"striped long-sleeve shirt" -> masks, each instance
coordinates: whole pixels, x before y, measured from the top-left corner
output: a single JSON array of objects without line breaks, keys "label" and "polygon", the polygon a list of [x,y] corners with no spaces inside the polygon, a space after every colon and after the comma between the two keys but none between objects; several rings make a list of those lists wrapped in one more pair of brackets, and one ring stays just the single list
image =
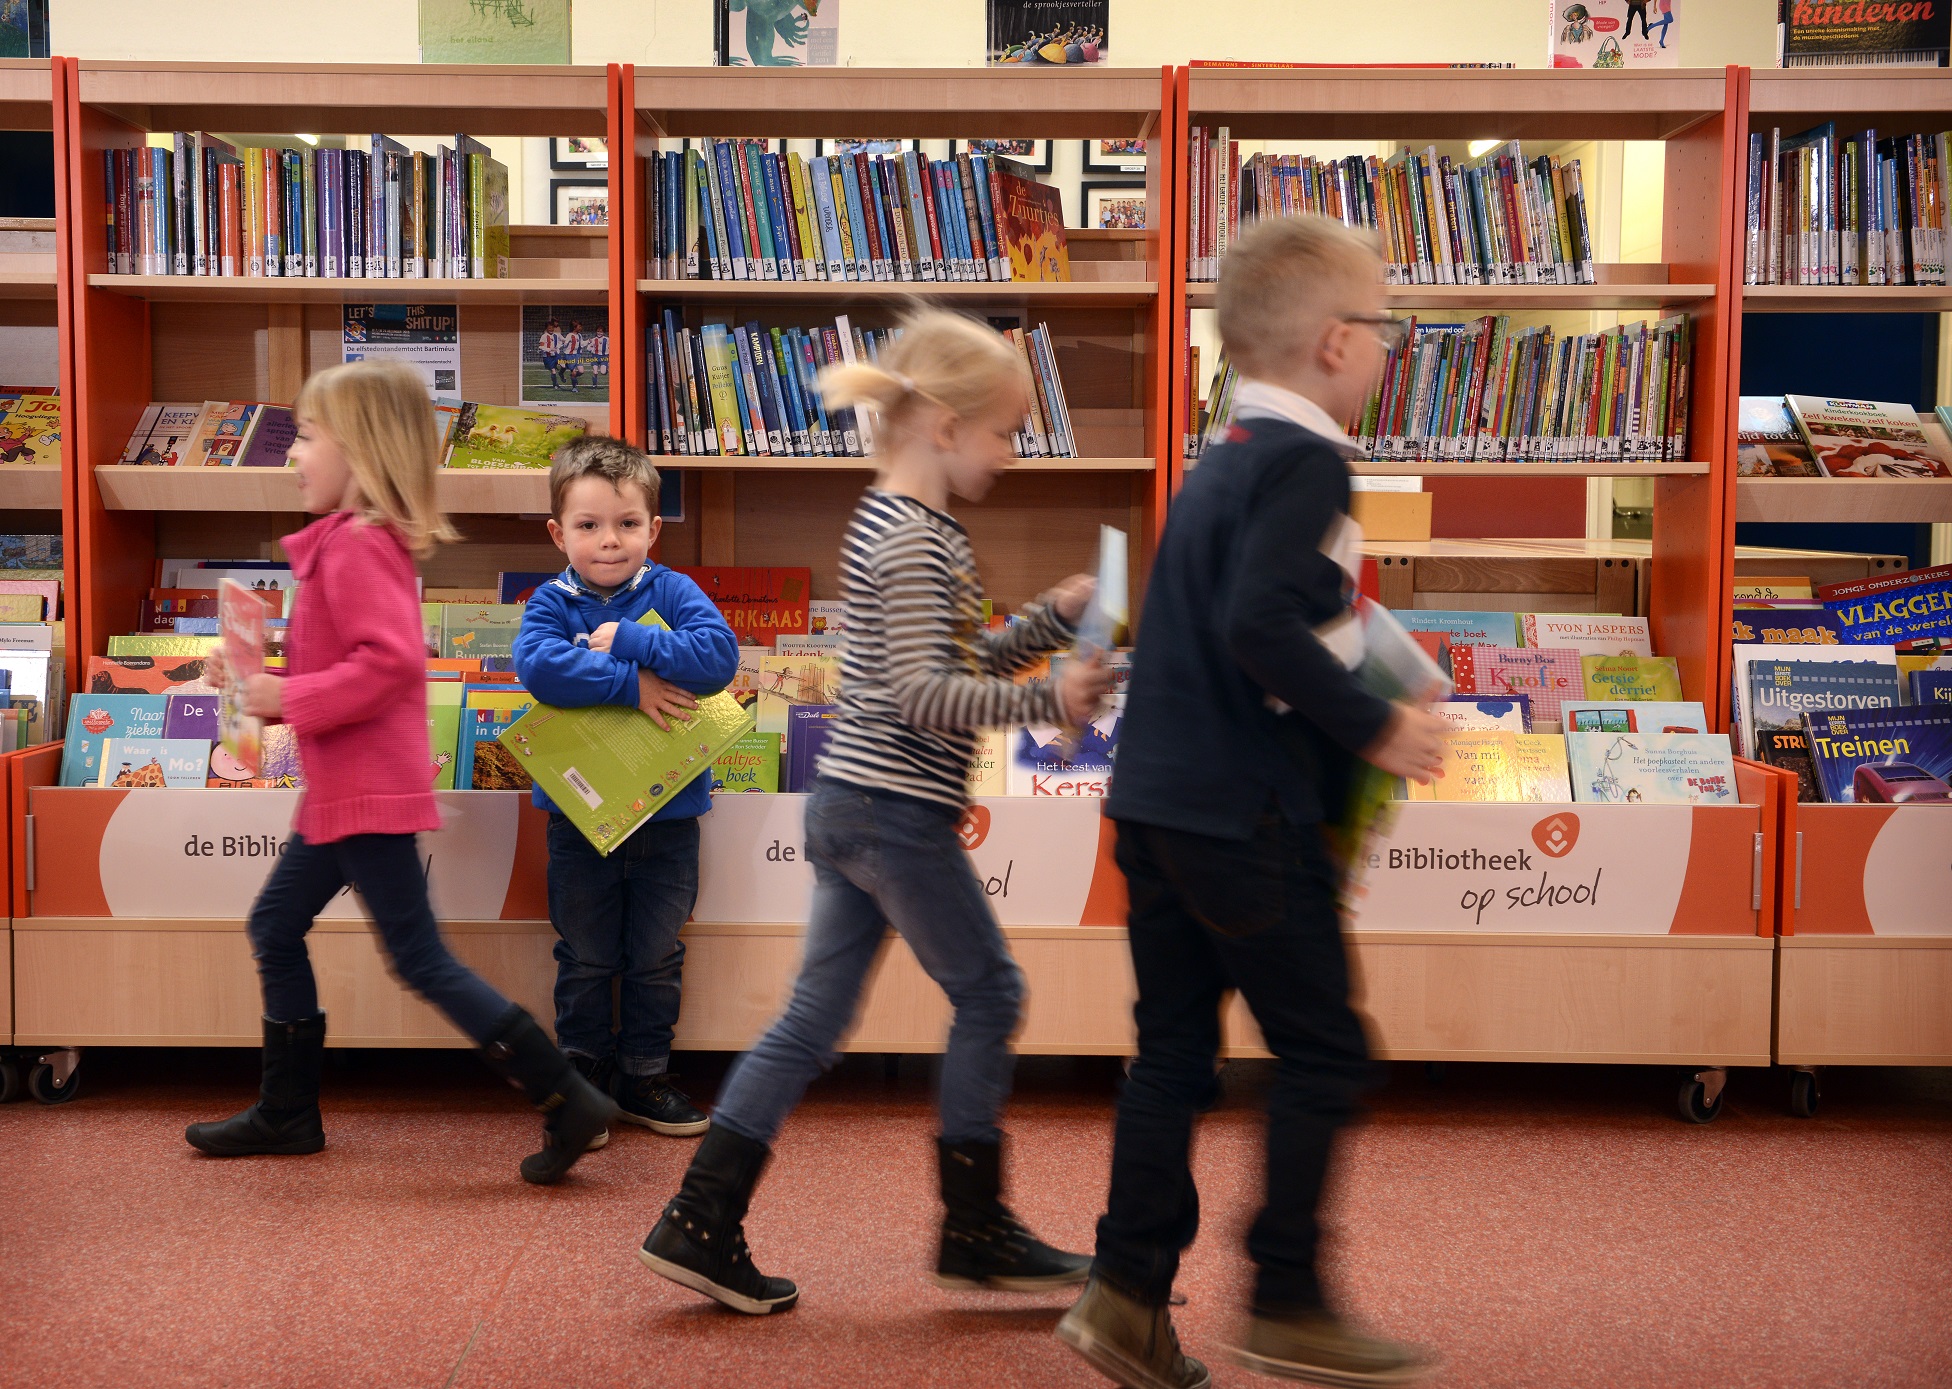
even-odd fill
[{"label": "striped long-sleeve shirt", "polygon": [[1031,604],[1020,622],[997,633],[983,628],[982,589],[968,535],[956,520],[910,497],[871,489],[864,493],[843,540],[839,572],[847,629],[836,725],[818,769],[822,776],[960,807],[967,803],[967,773],[981,728],[1030,723],[1058,723],[1062,717],[1054,687],[1014,685],[1009,675],[1070,642],[1071,629],[1048,603]]}]

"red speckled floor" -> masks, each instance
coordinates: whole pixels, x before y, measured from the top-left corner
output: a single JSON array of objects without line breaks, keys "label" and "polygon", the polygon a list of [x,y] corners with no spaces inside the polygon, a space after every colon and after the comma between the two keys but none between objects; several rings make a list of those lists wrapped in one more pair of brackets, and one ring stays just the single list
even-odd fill
[{"label": "red speckled floor", "polygon": [[[772,1319],[739,1319],[651,1276],[633,1254],[694,1144],[628,1128],[557,1190],[525,1188],[513,1168],[534,1138],[534,1120],[468,1056],[449,1053],[335,1053],[327,1078],[328,1150],[314,1158],[209,1161],[182,1145],[182,1125],[241,1105],[254,1082],[254,1059],[240,1053],[101,1051],[89,1055],[81,1099],[56,1109],[23,1102],[0,1110],[0,1386],[670,1386],[1031,1386],[1103,1384],[1050,1336],[1064,1299],[943,1293],[926,1282],[934,1208],[927,1058],[906,1058],[891,1079],[878,1058],[856,1058],[816,1088],[788,1130],[748,1228],[761,1266],[802,1283],[800,1309]],[[1952,1385],[1952,1071],[1832,1071],[1818,1119],[1788,1118],[1783,1075],[1736,1073],[1721,1122],[1697,1129],[1670,1117],[1676,1073],[1652,1068],[1458,1066],[1437,1086],[1417,1066],[1399,1066],[1347,1148],[1332,1212],[1331,1272],[1348,1309],[1377,1327],[1439,1349],[1442,1386],[1713,1386],[1717,1389]],[[1104,1190],[1115,1068],[1104,1062],[1025,1061],[1012,1114],[1014,1201],[1029,1224],[1056,1242],[1086,1248]],[[1261,1064],[1230,1068],[1225,1102],[1205,1121],[1196,1158],[1207,1222],[1182,1276],[1181,1337],[1225,1385],[1271,1384],[1225,1362],[1248,1273],[1238,1245],[1254,1199]],[[686,1058],[698,1093],[709,1097],[725,1058]]]}]

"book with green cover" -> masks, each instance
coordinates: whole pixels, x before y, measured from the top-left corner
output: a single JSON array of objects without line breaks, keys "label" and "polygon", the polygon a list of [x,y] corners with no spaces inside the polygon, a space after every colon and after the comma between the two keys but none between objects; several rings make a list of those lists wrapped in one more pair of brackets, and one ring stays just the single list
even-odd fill
[{"label": "book with green cover", "polygon": [[[608,855],[695,778],[708,773],[722,754],[754,729],[752,713],[724,691],[701,698],[690,720],[670,720],[664,730],[642,710],[612,704],[565,709],[539,703],[498,735],[501,744],[601,854]],[[654,610],[638,620],[645,625],[669,628]]]},{"label": "book with green cover", "polygon": [[511,656],[513,643],[520,627],[523,606],[518,604],[442,604],[439,657],[447,659]]},{"label": "book with green cover", "polygon": [[437,790],[454,790],[458,737],[466,686],[459,680],[427,681],[426,693],[427,713],[433,788]]},{"label": "book with green cover", "polygon": [[1677,665],[1672,657],[1633,655],[1581,656],[1586,700],[1635,701],[1681,701],[1683,696]]},{"label": "book with green cover", "polygon": [[470,402],[462,404],[453,428],[453,441],[445,465],[452,468],[546,469],[558,450],[589,432],[586,419],[576,416]]},{"label": "book with green cover", "polygon": [[734,793],[753,792],[776,793],[779,789],[780,753],[780,735],[754,731],[741,737],[720,753],[711,765],[714,792]]},{"label": "book with green cover", "polygon": [[107,657],[205,657],[221,642],[218,636],[192,636],[164,633],[110,635],[108,642]]}]

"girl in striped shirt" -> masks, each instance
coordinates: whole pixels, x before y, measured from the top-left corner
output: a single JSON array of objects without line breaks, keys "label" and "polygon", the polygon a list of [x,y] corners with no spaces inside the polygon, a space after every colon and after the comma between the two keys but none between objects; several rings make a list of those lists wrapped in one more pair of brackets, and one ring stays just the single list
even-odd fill
[{"label": "girl in striped shirt", "polygon": [[946,510],[950,495],[979,501],[1013,460],[1013,436],[1024,426],[1028,385],[1020,359],[994,330],[961,316],[933,310],[912,319],[878,364],[829,368],[820,384],[828,410],[867,405],[879,414],[880,476],[859,502],[843,542],[840,577],[847,627],[837,723],[806,811],[806,850],[817,874],[801,970],[786,1011],[726,1078],[707,1137],[639,1256],[658,1273],[748,1314],[788,1309],[799,1295],[793,1282],[757,1272],[746,1249],[741,1223],[776,1134],[810,1081],[832,1063],[886,929],[893,926],[956,1008],[940,1075],[938,1156],[945,1210],[935,1278],[942,1286],[1027,1290],[1085,1282],[1090,1258],[1053,1249],[1033,1237],[1001,1202],[1001,1114],[1014,1067],[1008,1041],[1018,1022],[1024,986],[956,831],[967,805],[966,776],[980,728],[1031,723],[1083,725],[1111,685],[1104,661],[1069,661],[1053,684],[1015,685],[1010,675],[1069,643],[1094,581],[1074,575],[1028,606],[1012,628],[984,630],[980,581],[967,533]]}]

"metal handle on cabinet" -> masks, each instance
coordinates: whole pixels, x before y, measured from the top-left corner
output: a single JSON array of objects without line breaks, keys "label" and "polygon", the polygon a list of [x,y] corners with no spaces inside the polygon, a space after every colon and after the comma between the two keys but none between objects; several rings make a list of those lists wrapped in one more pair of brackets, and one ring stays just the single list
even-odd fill
[{"label": "metal handle on cabinet", "polygon": [[1804,832],[1798,831],[1795,837],[1795,855],[1794,906],[1799,912],[1802,906],[1803,879]]},{"label": "metal handle on cabinet", "polygon": [[25,884],[27,892],[32,893],[36,888],[36,831],[35,816],[27,813],[24,817],[25,835]]},{"label": "metal handle on cabinet", "polygon": [[1764,834],[1759,831],[1753,834],[1752,867],[1752,910],[1760,911],[1762,904],[1763,880],[1763,856]]}]

